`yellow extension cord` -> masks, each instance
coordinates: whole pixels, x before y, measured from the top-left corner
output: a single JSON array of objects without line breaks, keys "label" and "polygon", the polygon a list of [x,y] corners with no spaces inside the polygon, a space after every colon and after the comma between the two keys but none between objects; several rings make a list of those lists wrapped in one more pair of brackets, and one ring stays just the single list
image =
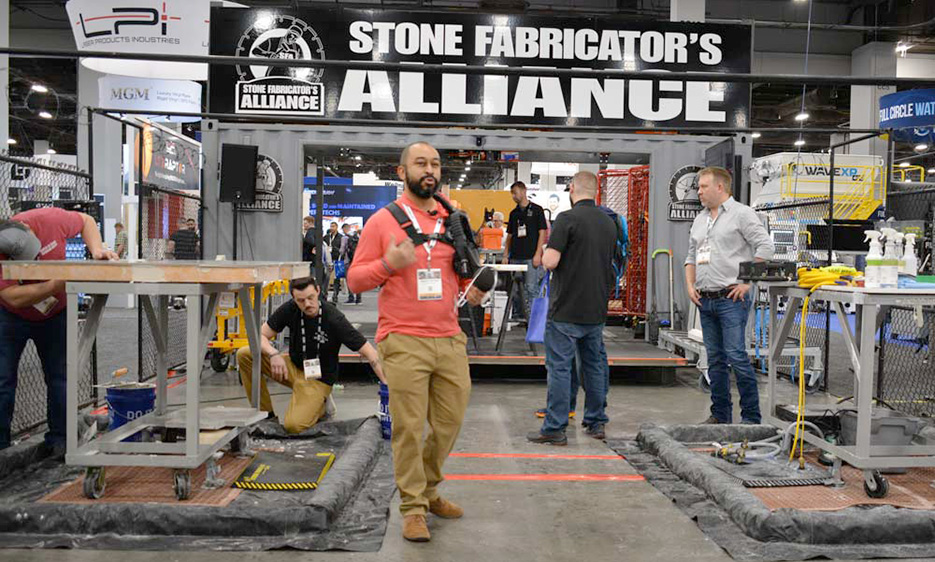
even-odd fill
[{"label": "yellow extension cord", "polygon": [[[811,295],[821,287],[834,284],[850,286],[854,286],[854,279],[859,273],[856,269],[843,266],[829,266],[815,269],[805,267],[797,269],[798,287],[811,289],[803,301],[800,318],[799,339],[799,374],[798,403],[795,434],[790,452],[789,461],[794,460],[796,447],[798,443],[800,466],[804,467],[804,449],[805,393],[805,346],[808,308]],[[847,319],[838,319],[846,323]]]}]

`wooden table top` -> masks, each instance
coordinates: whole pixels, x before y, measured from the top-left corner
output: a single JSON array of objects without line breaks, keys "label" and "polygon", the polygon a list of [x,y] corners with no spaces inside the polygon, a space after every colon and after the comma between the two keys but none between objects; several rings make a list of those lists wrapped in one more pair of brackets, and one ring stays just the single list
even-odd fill
[{"label": "wooden table top", "polygon": [[1,262],[3,279],[30,280],[53,280],[93,282],[182,283],[206,284],[211,283],[239,283],[248,284],[272,282],[283,279],[292,279],[309,275],[309,264],[302,262],[195,261],[180,260],[176,261],[5,261]]}]

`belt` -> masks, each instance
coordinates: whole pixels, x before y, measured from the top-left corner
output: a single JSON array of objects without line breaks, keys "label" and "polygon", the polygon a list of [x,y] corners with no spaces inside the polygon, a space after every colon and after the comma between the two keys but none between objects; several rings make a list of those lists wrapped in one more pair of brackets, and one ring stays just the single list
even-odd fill
[{"label": "belt", "polygon": [[727,297],[734,288],[731,287],[718,290],[698,290],[699,295],[703,298],[712,299],[718,299]]}]

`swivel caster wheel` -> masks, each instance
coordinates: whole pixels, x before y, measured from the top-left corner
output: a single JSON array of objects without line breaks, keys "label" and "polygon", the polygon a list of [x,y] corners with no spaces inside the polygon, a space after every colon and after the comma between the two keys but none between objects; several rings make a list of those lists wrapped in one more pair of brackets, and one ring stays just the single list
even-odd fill
[{"label": "swivel caster wheel", "polygon": [[249,456],[253,454],[250,448],[251,440],[248,432],[244,431],[238,435],[239,436],[230,442],[230,451],[241,456]]},{"label": "swivel caster wheel", "polygon": [[105,471],[103,467],[87,467],[83,483],[83,494],[89,499],[100,499],[104,494],[106,484],[105,481]]},{"label": "swivel caster wheel", "polygon": [[225,353],[216,349],[212,349],[210,355],[210,362],[212,369],[216,372],[221,373],[226,372],[230,364],[231,357],[231,353]]},{"label": "swivel caster wheel", "polygon": [[864,485],[864,490],[867,496],[871,498],[882,498],[886,496],[888,492],[888,480],[878,471],[875,470],[870,472],[865,472]]},{"label": "swivel caster wheel", "polygon": [[176,497],[179,501],[187,500],[190,496],[191,490],[191,476],[189,470],[176,470],[174,476],[174,489]]}]

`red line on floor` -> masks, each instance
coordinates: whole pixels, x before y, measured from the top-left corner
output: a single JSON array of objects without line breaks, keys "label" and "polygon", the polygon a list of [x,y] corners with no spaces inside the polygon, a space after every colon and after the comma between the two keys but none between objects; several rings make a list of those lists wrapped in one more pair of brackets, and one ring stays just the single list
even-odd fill
[{"label": "red line on floor", "polygon": [[629,482],[646,480],[643,476],[635,474],[446,474],[444,480],[453,481],[573,481],[622,481]]},{"label": "red line on floor", "polygon": [[584,459],[607,460],[623,460],[624,457],[617,455],[560,455],[538,454],[506,453],[451,453],[449,457],[474,458],[524,458],[547,459]]}]

